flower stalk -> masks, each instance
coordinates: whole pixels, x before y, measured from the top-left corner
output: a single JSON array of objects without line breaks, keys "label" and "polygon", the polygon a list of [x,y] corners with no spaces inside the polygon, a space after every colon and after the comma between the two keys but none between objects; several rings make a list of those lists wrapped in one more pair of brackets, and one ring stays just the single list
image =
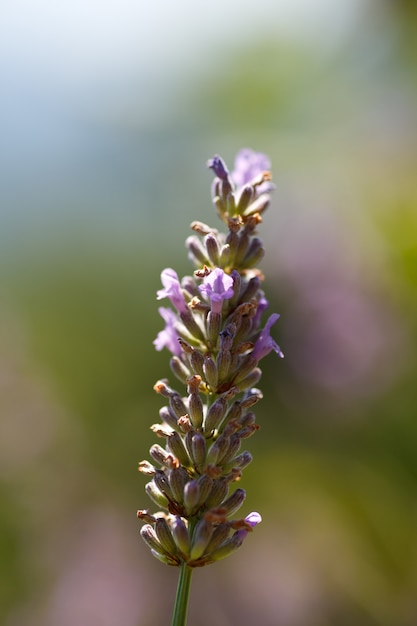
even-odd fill
[{"label": "flower stalk", "polygon": [[165,323],[154,342],[156,350],[168,349],[171,354],[170,365],[172,373],[182,386],[181,393],[171,386],[167,379],[159,380],[153,388],[167,403],[160,410],[161,423],[150,426],[162,444],[154,444],[150,450],[151,461],[141,461],[139,471],[148,477],[146,492],[158,509],[155,514],[144,508],[136,513],[143,523],[141,535],[155,557],[166,564],[179,567],[179,580],[171,626],[185,626],[193,568],[211,564],[235,552],[262,517],[255,511],[242,518],[233,518],[244,502],[247,493],[236,486],[244,469],[252,460],[251,453],[241,449],[242,443],[259,429],[252,408],[263,396],[255,386],[261,377],[260,361],[273,350],[282,358],[282,352],[270,333],[279,316],[273,313],[262,326],[262,315],[269,306],[262,289],[263,274],[256,266],[264,254],[263,243],[257,235],[263,212],[270,204],[271,178],[267,156],[244,149],[237,155],[234,171],[230,174],[222,159],[216,156],[207,163],[215,176],[212,188],[213,203],[228,232],[223,233],[200,222],[190,224],[194,234],[186,239],[189,258],[195,267],[193,274],[180,280],[175,270],[166,267],[161,274],[162,289],[158,290],[157,299],[168,299],[172,307],[160,307],[159,312]]}]

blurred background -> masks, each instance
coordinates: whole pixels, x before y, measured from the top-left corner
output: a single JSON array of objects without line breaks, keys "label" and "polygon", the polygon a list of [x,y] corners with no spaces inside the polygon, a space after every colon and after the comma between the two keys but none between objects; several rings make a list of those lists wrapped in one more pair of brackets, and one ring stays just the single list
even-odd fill
[{"label": "blurred background", "polygon": [[327,626],[414,626],[417,622],[417,363],[416,356],[417,314],[417,107],[417,6],[413,0],[258,0],[254,6],[233,0],[192,1],[74,0],[2,0],[0,7],[0,391],[0,623],[9,626],[156,626],[169,623],[178,572],[155,561],[139,536],[136,509],[149,507],[137,466],[154,440],[148,426],[157,421],[162,399],[151,390],[156,379],[169,376],[168,352],[155,353],[151,342],[161,327],[155,296],[163,267],[175,267],[179,274],[190,273],[184,242],[194,218],[220,227],[210,199],[211,176],[205,161],[219,152],[232,168],[235,152],[246,146],[270,155],[276,187],[273,204],[259,230],[268,251],[263,266],[271,309],[282,314],[273,334],[287,356],[282,362],[272,353],[263,363],[263,401],[256,412],[262,430],[247,444],[255,459],[241,481],[248,494],[242,513],[259,510],[265,519],[235,556],[194,574],[189,623],[198,625]]}]

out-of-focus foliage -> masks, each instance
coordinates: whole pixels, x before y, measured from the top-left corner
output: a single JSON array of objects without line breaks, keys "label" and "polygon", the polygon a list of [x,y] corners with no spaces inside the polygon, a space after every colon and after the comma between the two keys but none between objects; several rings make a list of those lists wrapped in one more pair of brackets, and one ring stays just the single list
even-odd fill
[{"label": "out-of-focus foliage", "polygon": [[8,626],[85,624],[147,626],[169,622],[177,572],[152,561],[139,539],[134,510],[148,506],[143,483],[135,468],[153,441],[149,429],[161,404],[151,390],[157,378],[169,377],[168,354],[154,353],[152,341],[161,326],[155,298],[161,269],[172,265],[180,275],[190,270],[183,245],[192,218],[217,226],[209,194],[210,177],[204,161],[218,151],[230,164],[236,150],[246,145],[270,154],[277,188],[273,205],[260,229],[268,251],[263,267],[272,310],[282,313],[275,335],[286,355],[283,362],[268,356],[261,385],[265,396],[256,414],[262,430],[247,444],[256,459],[245,475],[246,511],[261,510],[265,520],[234,559],[195,573],[189,624],[262,624],[266,626],[351,626],[413,626],[417,618],[417,420],[416,353],[417,225],[415,41],[415,4],[367,2],[358,11],[357,28],[334,47],[278,39],[271,22],[249,42],[233,42],[213,55],[212,66],[183,80],[188,68],[177,68],[185,87],[175,106],[168,102],[165,123],[145,131],[132,112],[109,120],[73,119],[71,152],[37,162],[35,149],[19,167],[25,176],[7,182],[1,257],[2,299],[0,433],[0,619]]}]

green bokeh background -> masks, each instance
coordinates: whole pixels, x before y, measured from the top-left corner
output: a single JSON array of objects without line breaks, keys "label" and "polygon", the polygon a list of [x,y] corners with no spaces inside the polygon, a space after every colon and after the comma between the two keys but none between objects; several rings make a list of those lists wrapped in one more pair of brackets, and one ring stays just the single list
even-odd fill
[{"label": "green bokeh background", "polygon": [[[60,105],[31,113],[39,138],[17,136],[4,153],[8,164],[1,214],[0,494],[0,622],[8,626],[98,625],[153,626],[169,623],[177,572],[155,561],[139,538],[135,510],[149,506],[137,465],[154,441],[148,426],[157,421],[161,400],[151,389],[157,378],[170,376],[167,353],[154,353],[152,341],[161,327],[155,296],[162,268],[172,266],[181,274],[191,272],[183,242],[194,218],[219,227],[210,199],[211,176],[205,167],[206,159],[219,152],[231,166],[239,147],[248,146],[270,155],[277,189],[260,231],[268,252],[262,266],[271,309],[282,314],[273,334],[287,356],[282,362],[271,355],[264,361],[263,399],[256,414],[262,430],[247,444],[255,459],[243,476],[242,486],[248,491],[244,511],[259,510],[265,519],[237,554],[225,562],[195,572],[189,624],[288,626],[413,626],[417,620],[417,429],[416,400],[417,267],[416,84],[417,17],[413,2],[365,2],[358,8],[355,28],[327,49],[313,42],[277,36],[272,21],[249,39],[224,44],[202,68],[178,66],[178,86],[171,76],[172,101],[157,83],[149,86],[162,113],[154,125],[135,115],[134,101],[112,118],[77,113]],[[63,125],[71,137],[70,149],[61,136],[40,155],[44,129],[52,134]]]}]

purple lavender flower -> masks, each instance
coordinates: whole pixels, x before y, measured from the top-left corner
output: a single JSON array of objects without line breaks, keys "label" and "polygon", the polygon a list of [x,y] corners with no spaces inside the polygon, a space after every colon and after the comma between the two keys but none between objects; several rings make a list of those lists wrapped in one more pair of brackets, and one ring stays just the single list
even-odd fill
[{"label": "purple lavender flower", "polygon": [[258,362],[265,356],[274,350],[282,359],[284,355],[279,347],[270,335],[270,330],[272,326],[279,318],[279,314],[276,313],[271,315],[268,319],[266,324],[264,328],[261,332],[256,342],[253,350],[252,355],[256,360]]},{"label": "purple lavender flower", "polygon": [[159,332],[153,343],[155,345],[155,349],[159,351],[166,347],[173,355],[178,356],[181,354],[181,348],[178,339],[178,335],[175,328],[175,324],[177,321],[177,315],[169,308],[160,307],[158,310],[161,316],[164,320],[166,324],[165,329]]},{"label": "purple lavender flower", "polygon": [[[252,512],[246,516],[243,520],[246,522],[253,528],[262,521],[261,515],[257,512]],[[249,532],[249,531],[245,529],[241,529],[235,532],[236,538],[239,538],[241,544]]]},{"label": "purple lavender flower", "polygon": [[213,170],[216,176],[220,179],[224,181],[228,179],[229,174],[225,164],[223,160],[217,155],[216,155],[207,162],[207,166]]},{"label": "purple lavender flower", "polygon": [[223,300],[232,298],[234,294],[233,285],[233,278],[227,274],[220,268],[215,268],[209,275],[204,278],[203,284],[199,286],[200,291],[210,299],[212,313],[221,313]]},{"label": "purple lavender flower", "polygon": [[235,167],[230,176],[238,188],[250,182],[264,172],[270,169],[271,165],[270,161],[267,156],[262,153],[258,153],[250,149],[243,149],[238,152],[235,161]]},{"label": "purple lavender flower", "polygon": [[163,298],[168,297],[173,305],[180,314],[188,311],[188,309],[183,295],[177,273],[172,268],[165,268],[161,274],[161,279],[164,289],[158,290],[157,293],[157,299],[159,300]]}]

